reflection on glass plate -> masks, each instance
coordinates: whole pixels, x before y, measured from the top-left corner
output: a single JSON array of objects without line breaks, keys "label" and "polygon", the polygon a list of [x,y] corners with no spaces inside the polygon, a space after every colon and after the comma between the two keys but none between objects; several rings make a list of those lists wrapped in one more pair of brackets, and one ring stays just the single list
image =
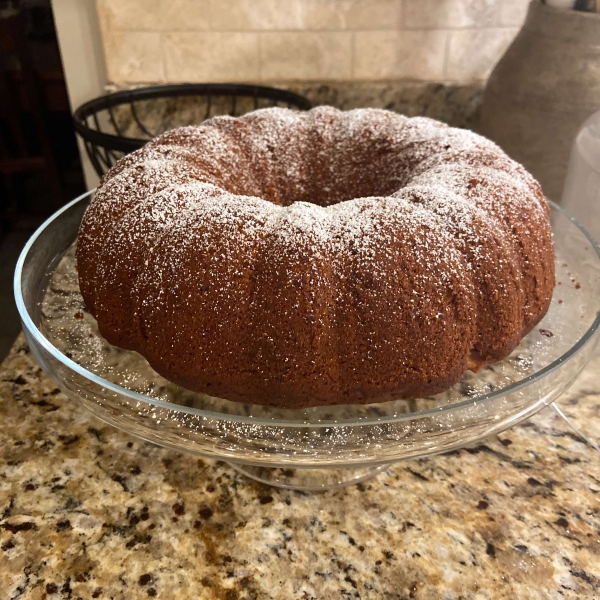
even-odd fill
[{"label": "reflection on glass plate", "polygon": [[[597,246],[580,227],[553,204],[552,219],[556,252],[557,285],[548,314],[508,358],[474,373],[468,373],[454,388],[433,397],[358,406],[319,407],[299,410],[279,409],[232,402],[183,389],[157,375],[140,355],[113,347],[100,336],[94,319],[85,309],[78,287],[73,248],[81,218],[91,197],[91,192],[73,201],[43,224],[24,249],[15,272],[15,293],[26,337],[41,366],[69,396],[105,421],[143,439],[184,451],[231,461],[249,475],[276,485],[310,487],[310,480],[321,481],[311,487],[330,486],[341,480],[359,481],[381,464],[455,449],[512,426],[555,400],[569,387],[586,364],[599,338],[600,278],[600,258]],[[314,468],[327,468],[317,477],[306,476]]]},{"label": "reflection on glass plate", "polygon": [[357,406],[316,407],[305,409],[278,409],[229,401],[190,391],[167,380],[154,371],[141,355],[112,346],[99,334],[96,321],[86,309],[78,285],[74,242],[51,274],[42,306],[40,331],[56,348],[83,367],[100,377],[140,394],[187,407],[233,415],[241,415],[275,419],[292,419],[310,422],[353,418],[390,417],[453,404],[500,390],[531,375],[552,363],[570,349],[573,340],[581,338],[586,331],[585,306],[579,302],[582,295],[580,285],[566,263],[557,261],[557,279],[560,283],[549,311],[543,320],[507,359],[485,367],[477,373],[467,372],[460,382],[447,391],[432,397]]}]

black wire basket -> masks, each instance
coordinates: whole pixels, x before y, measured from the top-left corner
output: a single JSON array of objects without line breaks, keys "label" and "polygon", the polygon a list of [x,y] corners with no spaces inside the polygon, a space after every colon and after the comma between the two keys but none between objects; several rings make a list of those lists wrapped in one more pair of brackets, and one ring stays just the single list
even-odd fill
[{"label": "black wire basket", "polygon": [[261,86],[238,84],[181,84],[141,88],[117,92],[91,100],[76,109],[73,116],[75,128],[83,140],[90,159],[100,178],[123,156],[140,148],[151,139],[172,128],[185,125],[196,124],[218,115],[238,116],[259,108],[278,106],[308,111],[313,105],[304,97],[289,91]]}]

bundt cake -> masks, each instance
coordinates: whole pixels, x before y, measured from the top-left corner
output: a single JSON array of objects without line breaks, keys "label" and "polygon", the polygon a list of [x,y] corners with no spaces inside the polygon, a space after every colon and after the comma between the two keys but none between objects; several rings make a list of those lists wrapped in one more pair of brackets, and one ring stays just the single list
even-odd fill
[{"label": "bundt cake", "polygon": [[217,117],[201,124],[169,131],[118,162],[104,178],[83,219],[77,243],[77,261],[81,293],[103,336],[112,344],[141,353],[159,374],[187,388],[236,401],[285,407],[378,402],[434,394],[454,385],[466,371],[506,357],[547,311],[555,283],[553,247],[548,206],[538,182],[492,142],[469,131],[452,128],[429,118],[408,118],[385,110],[363,109],[345,112],[322,106],[305,113],[277,108],[259,110],[239,118]]}]

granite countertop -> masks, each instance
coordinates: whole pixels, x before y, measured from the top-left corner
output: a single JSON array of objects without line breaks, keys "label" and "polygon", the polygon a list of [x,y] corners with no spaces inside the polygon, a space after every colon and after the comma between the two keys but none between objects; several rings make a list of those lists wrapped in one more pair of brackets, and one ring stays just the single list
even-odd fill
[{"label": "granite countertop", "polygon": [[[524,424],[462,451],[397,465],[364,484],[336,491],[310,494],[268,488],[243,477],[224,464],[181,454],[145,443],[100,422],[67,399],[43,373],[20,336],[0,371],[0,599],[129,598],[269,599],[302,600],[328,598],[403,599],[600,598],[600,455],[582,443],[549,408]],[[600,352],[561,402],[565,411],[595,439],[600,439]]]}]

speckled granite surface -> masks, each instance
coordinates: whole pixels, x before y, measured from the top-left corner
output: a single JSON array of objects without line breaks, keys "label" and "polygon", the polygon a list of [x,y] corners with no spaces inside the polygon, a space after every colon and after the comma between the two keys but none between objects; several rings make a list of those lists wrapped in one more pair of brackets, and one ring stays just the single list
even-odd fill
[{"label": "speckled granite surface", "polygon": [[[145,444],[98,421],[67,400],[39,368],[21,337],[0,369],[0,599],[116,598],[285,599],[353,598],[399,600],[531,598],[600,598],[600,456],[580,442],[549,409],[526,423],[467,450],[398,465],[365,484],[333,492],[307,494],[264,487],[233,472],[229,467]],[[600,438],[600,358],[599,354],[562,402],[565,411],[595,438]]]}]

